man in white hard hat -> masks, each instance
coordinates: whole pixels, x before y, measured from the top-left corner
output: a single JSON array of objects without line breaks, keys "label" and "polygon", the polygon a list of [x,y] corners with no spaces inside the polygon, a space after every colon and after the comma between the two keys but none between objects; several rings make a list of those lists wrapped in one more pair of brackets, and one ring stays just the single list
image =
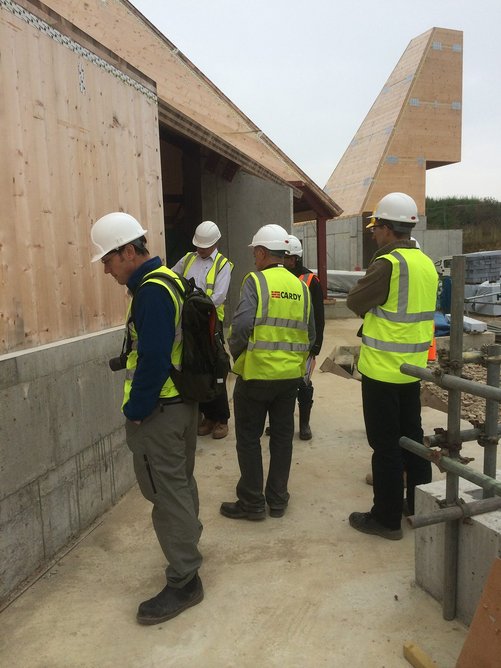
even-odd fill
[{"label": "man in white hard hat", "polygon": [[[196,285],[210,297],[216,308],[218,319],[219,331],[223,340],[224,304],[229,288],[233,263],[220,253],[217,248],[221,235],[218,225],[211,221],[204,221],[196,228],[193,241],[196,251],[188,253],[172,267],[173,271],[187,278],[193,278]],[[199,408],[204,418],[198,428],[198,435],[203,436],[211,434],[213,439],[220,439],[226,437],[228,433],[228,422],[230,415],[227,391],[225,385],[222,393],[210,402],[200,403]]]},{"label": "man in white hard hat", "polygon": [[[283,266],[285,252],[289,245],[288,234],[280,225],[271,224],[261,227],[253,238],[251,244],[257,271],[251,272],[244,277],[239,302],[232,320],[229,339],[229,347],[234,360],[233,372],[238,375],[233,396],[238,459],[241,474],[236,488],[237,502],[223,502],[219,510],[223,516],[233,519],[262,520],[266,517],[265,504],[269,505],[270,517],[283,517],[289,501],[288,481],[291,462],[294,427],[294,412],[298,383],[304,374],[306,360],[315,340],[315,326],[308,287]],[[270,457],[268,473],[265,486],[260,440],[268,414],[270,425]]]},{"label": "man in white hard hat", "polygon": [[349,293],[347,299],[348,307],[363,318],[362,339],[358,369],[362,376],[362,396],[365,426],[369,444],[372,449],[373,505],[369,513],[354,512],[349,517],[350,525],[356,530],[394,540],[402,538],[401,522],[404,488],[403,471],[407,474],[406,500],[410,514],[414,512],[414,487],[431,481],[431,463],[399,447],[399,440],[402,435],[422,443],[423,433],[421,424],[420,381],[403,373],[399,369],[403,362],[426,368],[429,347],[432,340],[437,289],[437,273],[432,260],[418,249],[409,236],[418,219],[417,206],[413,199],[405,193],[394,192],[387,195],[379,201],[367,227],[373,233],[378,249],[371,261],[365,275]]},{"label": "man in white hard hat", "polygon": [[[318,277],[302,263],[303,250],[300,240],[293,235],[289,235],[289,247],[285,254],[284,261],[284,266],[307,285],[310,292],[315,322],[316,340],[309,354],[313,360],[320,352],[323,341],[323,336],[325,323],[324,306],[324,295]],[[298,398],[300,429],[300,439],[309,441],[312,437],[310,423],[310,415],[313,402],[313,386],[310,377],[303,377],[299,383]]]},{"label": "man in white hard hat", "polygon": [[[135,218],[124,212],[113,212],[95,221],[90,234],[96,251],[92,261],[102,261],[105,274],[110,274],[119,284],[128,288],[133,298],[127,314],[127,324],[122,356],[109,365],[115,370],[126,368],[122,409],[126,419],[125,428],[127,443],[132,453],[135,472],[141,492],[153,505],[152,516],[155,532],[168,564],[166,570],[167,584],[160,593],[139,605],[137,619],[140,624],[156,624],[170,619],[203,599],[203,588],[198,573],[202,560],[198,547],[202,526],[198,518],[198,497],[196,481],[193,475],[196,449],[197,403],[183,401],[171,378],[171,369],[182,362],[182,340],[179,336],[183,287],[179,277],[163,265],[159,257],[150,257],[146,245],[145,230]],[[179,292],[168,280],[161,280],[165,274],[178,284]]]}]

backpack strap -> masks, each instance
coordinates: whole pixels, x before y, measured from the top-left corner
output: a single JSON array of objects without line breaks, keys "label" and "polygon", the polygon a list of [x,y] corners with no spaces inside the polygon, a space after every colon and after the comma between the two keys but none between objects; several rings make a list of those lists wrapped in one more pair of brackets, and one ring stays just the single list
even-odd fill
[{"label": "backpack strap", "polygon": [[[139,290],[152,278],[159,280],[173,287],[181,298],[195,287],[194,279],[187,279],[179,274],[177,279],[162,272],[151,272],[144,277],[132,296],[129,312],[129,316],[127,320],[122,352],[128,355],[132,349],[132,339],[130,333],[130,329],[129,325],[134,322],[134,300]],[[179,287],[178,280],[180,281],[183,287],[183,291]]]}]

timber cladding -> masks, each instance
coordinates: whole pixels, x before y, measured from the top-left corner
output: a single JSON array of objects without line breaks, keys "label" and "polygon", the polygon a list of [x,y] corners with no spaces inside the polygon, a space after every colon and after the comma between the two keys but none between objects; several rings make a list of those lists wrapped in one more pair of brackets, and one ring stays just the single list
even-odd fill
[{"label": "timber cladding", "polygon": [[433,28],[411,41],[378,96],[330,178],[325,188],[328,194],[334,193],[346,217],[357,216],[374,210],[379,199],[389,192],[396,191],[406,192],[416,200],[420,216],[425,213],[426,170],[460,161],[461,157],[462,90],[462,70],[463,36],[461,31]]},{"label": "timber cladding", "polygon": [[89,234],[92,223],[100,216],[115,210],[124,210],[138,217],[148,231],[150,250],[155,253],[164,253],[157,97],[154,86],[104,50],[40,3],[0,1],[0,71],[3,103],[0,107],[0,191],[2,203],[2,220],[0,228],[0,354],[11,352],[99,331],[123,323],[126,300],[125,290],[104,274],[100,263],[90,264],[92,251]]}]

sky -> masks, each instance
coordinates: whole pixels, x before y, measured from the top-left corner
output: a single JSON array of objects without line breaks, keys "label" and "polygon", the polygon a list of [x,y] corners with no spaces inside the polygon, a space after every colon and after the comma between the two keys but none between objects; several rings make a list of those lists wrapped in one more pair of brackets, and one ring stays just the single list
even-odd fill
[{"label": "sky", "polygon": [[410,40],[433,27],[462,30],[464,34],[462,159],[460,163],[427,171],[427,195],[433,197],[462,196],[491,197],[501,200],[501,1],[494,0],[350,0],[132,0],[133,4],[247,116],[318,185],[323,188]]}]

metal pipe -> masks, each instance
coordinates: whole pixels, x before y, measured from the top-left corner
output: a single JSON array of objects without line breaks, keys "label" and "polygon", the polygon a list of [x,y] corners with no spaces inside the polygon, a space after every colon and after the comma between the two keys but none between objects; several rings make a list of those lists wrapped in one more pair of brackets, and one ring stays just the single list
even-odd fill
[{"label": "metal pipe", "polygon": [[[400,446],[411,452],[431,461],[444,470],[457,476],[460,476],[482,488],[491,491],[497,496],[501,496],[501,480],[497,480],[482,473],[474,470],[470,467],[460,463],[457,459],[444,455],[440,451],[432,450],[413,440],[406,437],[400,437],[399,442]],[[455,502],[455,498],[451,503]]]},{"label": "metal pipe", "polygon": [[[497,454],[499,407],[497,402],[488,398],[486,402],[485,424],[484,455],[484,461],[483,472],[492,478],[496,478]],[[487,367],[487,385],[499,388],[500,376],[500,363],[488,362]],[[492,345],[488,347],[487,351],[490,356],[498,356],[501,350],[501,345]],[[492,492],[484,490],[483,495],[484,499],[492,496]]]},{"label": "metal pipe", "polygon": [[[446,429],[444,432],[431,435],[424,436],[423,442],[426,447],[434,447],[446,445],[448,440]],[[471,428],[473,429],[461,430],[459,433],[461,443],[477,440],[485,435],[485,432],[483,428]],[[501,424],[497,424],[497,435],[501,436]]]},{"label": "metal pipe", "polygon": [[463,363],[469,363],[486,362],[501,363],[501,355],[497,354],[495,355],[491,355],[483,353],[482,351],[475,350],[473,351],[467,351],[463,352]]},{"label": "metal pipe", "polygon": [[501,402],[501,389],[497,387],[493,387],[475,381],[471,381],[449,374],[436,373],[432,371],[414,365],[406,364],[402,364],[400,368],[401,372],[413,376],[432,382],[442,387],[451,391],[465,392],[477,396]]},{"label": "metal pipe", "polygon": [[[449,362],[452,373],[450,377],[457,381],[462,369],[464,300],[465,266],[465,256],[453,256],[451,270],[451,280],[452,284],[449,350]],[[457,585],[457,569],[459,538],[459,524],[457,520],[446,522],[444,537],[444,585],[442,606],[444,619],[451,620],[456,617]],[[448,394],[447,430],[448,434],[448,449],[452,459],[457,458],[461,447],[459,436],[461,415],[461,393],[460,389],[451,388]],[[459,487],[459,478],[457,473],[449,471],[446,477],[446,505],[452,505],[458,497]]]},{"label": "metal pipe", "polygon": [[453,520],[460,520],[477,515],[489,512],[495,511],[501,508],[501,498],[495,497],[468,503],[457,502],[456,505],[441,509],[427,514],[423,514],[407,517],[407,521],[413,529],[421,528],[427,526]]}]

